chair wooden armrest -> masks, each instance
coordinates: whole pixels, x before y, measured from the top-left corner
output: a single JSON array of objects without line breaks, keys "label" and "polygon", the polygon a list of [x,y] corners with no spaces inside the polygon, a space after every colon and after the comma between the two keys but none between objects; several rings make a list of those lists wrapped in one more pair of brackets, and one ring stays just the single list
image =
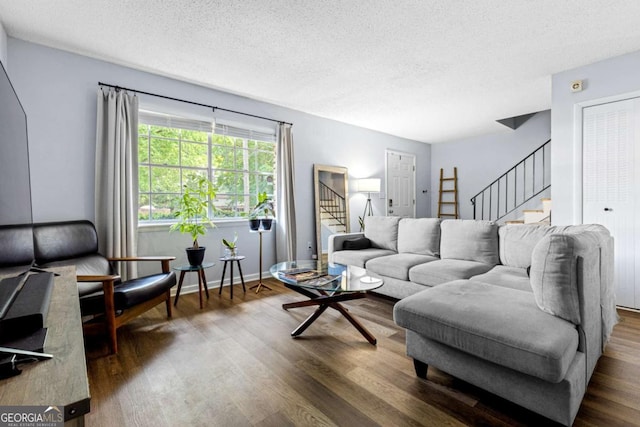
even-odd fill
[{"label": "chair wooden armrest", "polygon": [[75,279],[79,282],[114,282],[119,279],[120,279],[120,275],[78,275]]},{"label": "chair wooden armrest", "polygon": [[125,262],[138,261],[160,261],[162,265],[162,269],[163,273],[168,273],[170,270],[169,262],[177,258],[174,256],[143,256],[141,257],[135,256],[133,257],[108,257],[107,260],[111,262],[112,261],[121,261]]}]

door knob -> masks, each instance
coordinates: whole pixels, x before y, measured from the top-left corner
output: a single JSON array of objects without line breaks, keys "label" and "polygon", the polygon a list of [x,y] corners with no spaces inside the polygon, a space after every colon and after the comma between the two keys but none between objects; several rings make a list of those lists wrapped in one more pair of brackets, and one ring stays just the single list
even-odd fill
[{"label": "door knob", "polygon": [[611,208],[605,207],[604,210],[605,212],[609,212],[614,210]]}]

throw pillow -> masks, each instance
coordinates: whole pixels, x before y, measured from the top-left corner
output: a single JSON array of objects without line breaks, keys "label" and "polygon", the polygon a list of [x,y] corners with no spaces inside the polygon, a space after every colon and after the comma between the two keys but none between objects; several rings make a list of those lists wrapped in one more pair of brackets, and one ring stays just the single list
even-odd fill
[{"label": "throw pillow", "polygon": [[575,244],[574,238],[570,235],[558,234],[553,234],[542,238],[534,248],[531,261],[530,280],[535,300],[540,309],[548,313],[564,319],[577,325],[581,322],[579,306],[579,299],[577,286]]},{"label": "throw pillow", "polygon": [[371,243],[369,239],[365,237],[361,237],[361,238],[345,240],[343,243],[343,250],[359,250],[369,248],[371,247]]}]

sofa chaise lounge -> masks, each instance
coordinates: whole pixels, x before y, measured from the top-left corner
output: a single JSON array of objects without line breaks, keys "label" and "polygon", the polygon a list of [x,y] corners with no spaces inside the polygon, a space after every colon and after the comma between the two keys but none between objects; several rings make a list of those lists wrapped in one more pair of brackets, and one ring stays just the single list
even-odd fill
[{"label": "sofa chaise lounge", "polygon": [[592,373],[617,320],[613,287],[613,239],[604,227],[597,225],[562,226],[510,225],[499,226],[491,222],[467,220],[414,219],[391,217],[366,217],[364,233],[353,233],[331,236],[329,243],[329,262],[359,265],[372,275],[383,278],[385,283],[378,292],[399,299],[394,308],[394,318],[397,324],[406,328],[407,354],[414,359],[416,374],[425,379],[430,365],[565,425],[571,425],[577,413]]}]

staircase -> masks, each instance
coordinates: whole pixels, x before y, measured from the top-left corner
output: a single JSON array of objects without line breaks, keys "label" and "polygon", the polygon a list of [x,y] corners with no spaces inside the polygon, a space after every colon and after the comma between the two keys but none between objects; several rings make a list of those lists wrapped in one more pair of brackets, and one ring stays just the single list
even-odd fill
[{"label": "staircase", "polygon": [[523,215],[522,219],[514,220],[508,220],[504,222],[507,224],[543,224],[550,225],[551,221],[551,198],[541,198],[542,205],[542,209],[526,209],[522,211]]},{"label": "staircase", "polygon": [[[474,219],[488,220],[497,222],[511,220],[517,217],[519,211],[524,211],[525,218],[516,220],[529,223],[543,221],[550,216],[550,199],[548,202],[542,201],[543,209],[528,209],[532,207],[537,207],[536,197],[546,197],[550,192],[550,139],[542,145],[499,177],[473,197],[470,199],[474,207]],[[545,202],[549,205],[548,210],[544,206]]]},{"label": "staircase", "polygon": [[320,191],[319,206],[321,224],[329,229],[333,233],[345,233],[347,228],[346,225],[346,209],[345,198],[338,194],[325,184],[321,182],[319,184]]}]

